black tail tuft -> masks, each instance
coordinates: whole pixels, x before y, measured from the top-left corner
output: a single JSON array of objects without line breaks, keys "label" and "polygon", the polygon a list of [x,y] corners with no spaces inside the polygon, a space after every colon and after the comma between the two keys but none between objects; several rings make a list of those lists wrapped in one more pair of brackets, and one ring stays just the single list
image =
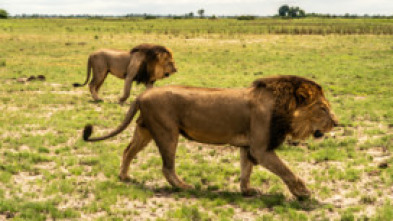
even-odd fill
[{"label": "black tail tuft", "polygon": [[86,141],[88,141],[88,139],[91,135],[93,131],[93,126],[91,124],[87,124],[89,125],[86,125],[83,131],[83,139]]},{"label": "black tail tuft", "polygon": [[73,86],[76,87],[81,87],[83,85],[78,83],[73,83]]}]

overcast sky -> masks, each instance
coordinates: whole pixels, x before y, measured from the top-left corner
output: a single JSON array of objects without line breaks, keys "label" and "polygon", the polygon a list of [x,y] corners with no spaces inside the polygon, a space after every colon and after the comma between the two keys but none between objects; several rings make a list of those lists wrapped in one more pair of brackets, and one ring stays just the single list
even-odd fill
[{"label": "overcast sky", "polygon": [[170,14],[175,15],[180,15],[191,12],[197,15],[197,9],[205,9],[205,15],[258,15],[265,16],[277,14],[277,10],[281,5],[286,4],[290,6],[298,6],[303,9],[308,13],[344,14],[346,13],[363,15],[364,14],[374,15],[378,14],[383,15],[393,15],[393,0],[288,0],[286,1],[278,0],[182,0],[0,0],[0,8],[7,10],[11,15],[30,14],[59,14],[63,15],[78,14],[112,15],[139,14],[144,13],[166,15]]}]

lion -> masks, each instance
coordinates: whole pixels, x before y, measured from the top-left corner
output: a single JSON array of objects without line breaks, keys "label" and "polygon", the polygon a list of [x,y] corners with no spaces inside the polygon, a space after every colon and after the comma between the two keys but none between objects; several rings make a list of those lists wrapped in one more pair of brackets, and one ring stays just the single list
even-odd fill
[{"label": "lion", "polygon": [[311,135],[317,138],[321,137],[338,124],[337,118],[332,111],[320,85],[311,80],[296,76],[279,76],[256,79],[251,87],[238,89],[219,89],[178,86],[170,86],[150,89],[142,93],[132,102],[124,120],[118,127],[108,134],[100,137],[91,138],[92,130],[92,125],[86,125],[83,132],[83,139],[90,142],[104,140],[119,134],[129,125],[135,115],[139,110],[140,114],[136,122],[136,128],[131,142],[124,151],[119,177],[122,181],[129,180],[128,171],[132,159],[153,139],[158,147],[163,162],[162,173],[171,185],[178,188],[193,188],[178,177],[175,171],[175,157],[179,134],[187,139],[202,143],[221,145],[228,144],[240,148],[241,173],[240,178],[240,189],[244,195],[250,195],[260,191],[250,186],[250,176],[254,165],[259,164],[280,177],[287,186],[293,195],[299,198],[309,198],[311,193],[306,187],[303,180],[294,174],[276,154],[274,150],[284,142],[286,137],[294,139],[304,139]]},{"label": "lion", "polygon": [[147,89],[151,88],[156,80],[168,77],[177,71],[171,50],[163,46],[150,44],[142,44],[135,47],[130,51],[125,51],[109,49],[101,49],[94,52],[88,57],[87,72],[87,76],[84,84],[74,83],[73,87],[80,87],[86,85],[90,78],[92,68],[93,72],[93,77],[89,84],[90,91],[94,100],[97,101],[102,101],[102,99],[98,97],[98,92],[109,72],[110,73],[119,78],[125,80],[123,96],[119,99],[119,103],[123,103],[129,96],[133,80],[134,81],[145,84]]}]

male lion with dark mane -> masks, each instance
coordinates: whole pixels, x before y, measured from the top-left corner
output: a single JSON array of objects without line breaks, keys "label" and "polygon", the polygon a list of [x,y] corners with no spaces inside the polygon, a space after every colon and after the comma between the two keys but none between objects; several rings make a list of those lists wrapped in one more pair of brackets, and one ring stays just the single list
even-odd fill
[{"label": "male lion with dark mane", "polygon": [[111,73],[115,76],[121,79],[125,79],[124,92],[119,101],[121,104],[129,97],[132,83],[134,81],[145,84],[146,88],[151,88],[155,81],[169,76],[177,71],[175,65],[172,52],[167,48],[163,46],[150,44],[142,44],[135,47],[130,51],[125,51],[109,49],[101,49],[89,55],[87,67],[87,76],[84,84],[74,83],[74,87],[80,87],[86,85],[90,78],[92,68],[93,72],[93,77],[89,84],[90,91],[94,100],[97,101],[102,101],[98,96],[98,92],[108,74]]},{"label": "male lion with dark mane", "polygon": [[254,165],[259,164],[280,177],[288,187],[292,194],[299,198],[308,198],[311,194],[301,179],[297,176],[279,159],[274,150],[282,144],[287,136],[297,139],[304,139],[311,135],[315,137],[321,137],[339,123],[330,109],[330,105],[324,95],[322,88],[315,82],[301,77],[293,76],[278,76],[258,79],[254,81],[252,87],[240,89],[214,89],[179,86],[170,86],[151,89],[144,92],[133,101],[122,124],[107,135],[99,137],[91,138],[92,126],[87,124],[82,135],[85,141],[99,141],[115,136],[124,130],[130,123],[139,109],[140,113],[132,141],[124,151],[122,163],[119,176],[121,180],[129,179],[127,173],[132,159],[153,139],[158,147],[163,163],[162,171],[166,179],[172,186],[180,188],[192,188],[179,178],[175,172],[175,156],[179,133],[188,139],[203,143],[216,144],[228,144],[240,147],[241,169],[240,186],[243,194],[248,195],[258,191],[250,186],[250,176]]}]

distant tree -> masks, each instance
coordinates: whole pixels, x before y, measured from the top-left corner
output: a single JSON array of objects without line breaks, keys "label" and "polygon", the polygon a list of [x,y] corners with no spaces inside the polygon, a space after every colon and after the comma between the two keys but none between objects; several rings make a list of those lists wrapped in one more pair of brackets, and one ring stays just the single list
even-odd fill
[{"label": "distant tree", "polygon": [[144,17],[144,19],[149,20],[158,18],[157,17],[157,16],[145,14]]},{"label": "distant tree", "polygon": [[284,5],[279,8],[279,16],[284,17],[296,18],[297,17],[305,17],[306,15],[305,11],[301,9],[298,7],[289,7],[288,5]]},{"label": "distant tree", "polygon": [[0,9],[0,19],[4,19],[8,18],[8,12],[6,10],[2,9]]},{"label": "distant tree", "polygon": [[300,17],[298,16],[299,12],[299,9],[300,11],[299,7],[291,7],[289,8],[288,17],[296,18],[294,17]]},{"label": "distant tree", "polygon": [[289,9],[290,9],[288,5],[282,5],[279,9],[279,16],[286,17],[288,15]]},{"label": "distant tree", "polygon": [[200,9],[199,8],[198,13],[201,18],[204,17],[205,10],[204,9]]},{"label": "distant tree", "polygon": [[239,16],[238,15],[237,20],[253,20],[257,17],[250,15],[244,15],[243,16]]},{"label": "distant tree", "polygon": [[305,17],[306,15],[305,11],[301,9],[299,11],[299,17]]}]

